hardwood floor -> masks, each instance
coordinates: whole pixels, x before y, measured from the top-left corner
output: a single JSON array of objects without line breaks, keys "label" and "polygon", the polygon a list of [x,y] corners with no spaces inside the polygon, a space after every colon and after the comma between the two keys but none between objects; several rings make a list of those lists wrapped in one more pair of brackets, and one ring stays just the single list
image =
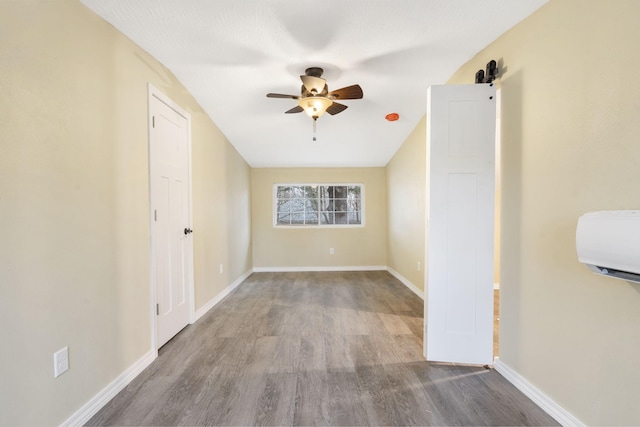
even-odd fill
[{"label": "hardwood floor", "polygon": [[163,347],[155,361],[89,421],[88,425],[556,425],[555,421],[492,369],[428,363],[422,357],[423,302],[387,272],[308,272],[304,273],[254,273],[242,285],[193,325],[187,327]]}]

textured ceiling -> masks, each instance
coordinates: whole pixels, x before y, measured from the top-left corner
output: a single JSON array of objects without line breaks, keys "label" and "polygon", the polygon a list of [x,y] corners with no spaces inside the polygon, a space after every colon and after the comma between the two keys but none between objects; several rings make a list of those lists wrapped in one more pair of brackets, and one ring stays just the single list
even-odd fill
[{"label": "textured ceiling", "polygon": [[[546,0],[183,0],[81,0],[84,4],[113,25],[172,71],[252,167],[360,166],[385,166],[426,112],[426,92],[429,85],[444,84],[458,68],[495,39],[544,4]],[[364,99],[343,101],[350,108],[334,116],[326,114],[317,121],[317,141],[313,142],[312,119],[305,114],[283,114],[296,105],[296,100],[265,98],[268,92],[300,95],[300,76],[310,66],[321,66],[330,91],[358,83],[364,90]],[[385,115],[395,111],[401,118],[395,122],[385,121]]]}]

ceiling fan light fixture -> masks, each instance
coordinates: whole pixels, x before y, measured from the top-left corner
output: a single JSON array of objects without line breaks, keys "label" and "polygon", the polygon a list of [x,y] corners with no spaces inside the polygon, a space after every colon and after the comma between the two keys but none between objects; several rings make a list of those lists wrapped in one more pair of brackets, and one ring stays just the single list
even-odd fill
[{"label": "ceiling fan light fixture", "polygon": [[332,105],[333,101],[325,97],[319,96],[311,96],[299,100],[298,104],[305,112],[309,117],[316,119],[323,115],[330,106]]}]

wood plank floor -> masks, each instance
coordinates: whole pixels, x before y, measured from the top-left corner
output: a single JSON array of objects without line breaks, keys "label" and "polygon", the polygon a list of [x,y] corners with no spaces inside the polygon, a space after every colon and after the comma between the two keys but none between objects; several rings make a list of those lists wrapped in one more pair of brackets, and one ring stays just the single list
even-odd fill
[{"label": "wood plank floor", "polygon": [[193,325],[187,327],[161,349],[155,361],[89,421],[88,425],[454,425],[558,425],[555,421],[496,372],[485,368],[427,363],[422,358],[423,302],[387,272],[307,272],[303,273],[254,273],[242,285]]}]

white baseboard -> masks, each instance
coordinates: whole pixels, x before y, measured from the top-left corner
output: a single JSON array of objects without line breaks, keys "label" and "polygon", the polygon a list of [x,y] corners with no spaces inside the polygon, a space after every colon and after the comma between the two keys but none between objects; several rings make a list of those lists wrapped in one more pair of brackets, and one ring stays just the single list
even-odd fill
[{"label": "white baseboard", "polygon": [[157,353],[151,350],[139,359],[131,366],[83,406],[69,418],[60,425],[63,426],[82,426],[87,422],[105,405],[132,381],[136,377],[156,359]]},{"label": "white baseboard", "polygon": [[227,296],[234,290],[247,278],[251,275],[253,271],[251,270],[242,275],[221,292],[204,305],[194,313],[193,320],[189,323],[193,324],[223,299]]},{"label": "white baseboard", "polygon": [[388,272],[392,275],[402,283],[410,290],[419,297],[424,300],[424,292],[418,289],[415,285],[392,268],[387,268]]},{"label": "white baseboard", "polygon": [[253,272],[311,272],[340,271],[382,271],[387,270],[387,266],[311,266],[307,267],[254,267]]},{"label": "white baseboard", "polygon": [[563,426],[571,426],[582,427],[586,425],[567,411],[545,394],[526,380],[525,378],[503,362],[496,358],[493,365],[495,370],[499,373],[552,417]]}]

